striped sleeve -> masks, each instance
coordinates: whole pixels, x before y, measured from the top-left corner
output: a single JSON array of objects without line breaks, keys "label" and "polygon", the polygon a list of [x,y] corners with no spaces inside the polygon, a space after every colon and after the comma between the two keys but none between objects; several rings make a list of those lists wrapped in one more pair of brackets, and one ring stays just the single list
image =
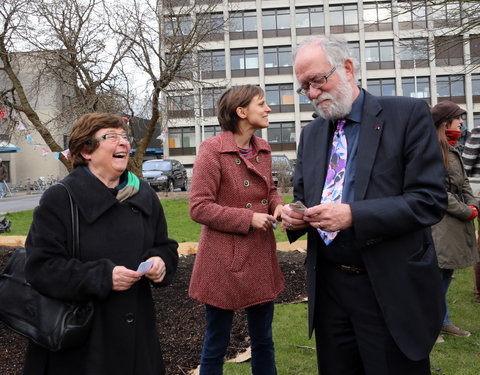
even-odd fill
[{"label": "striped sleeve", "polygon": [[462,157],[466,171],[468,176],[472,176],[480,173],[480,127],[472,129],[471,136],[467,139],[462,155]]}]

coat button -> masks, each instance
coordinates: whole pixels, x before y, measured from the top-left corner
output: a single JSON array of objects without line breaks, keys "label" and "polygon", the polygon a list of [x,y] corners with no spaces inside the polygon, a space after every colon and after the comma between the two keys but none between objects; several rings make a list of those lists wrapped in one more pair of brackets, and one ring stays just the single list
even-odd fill
[{"label": "coat button", "polygon": [[265,199],[264,198],[261,202],[262,205],[267,205],[268,203],[269,202]]},{"label": "coat button", "polygon": [[125,319],[126,323],[130,324],[134,322],[135,321],[135,317],[134,313],[128,313],[126,314],[125,315]]},{"label": "coat button", "polygon": [[261,162],[261,157],[260,156],[256,156],[256,162],[259,163]]},{"label": "coat button", "polygon": [[244,184],[245,187],[248,187],[250,184],[248,180],[245,180],[243,184]]},{"label": "coat button", "polygon": [[239,165],[241,164],[241,160],[238,158],[236,158],[235,162],[238,166]]},{"label": "coat button", "polygon": [[248,209],[252,208],[252,204],[250,203],[248,203],[244,206]]},{"label": "coat button", "polygon": [[137,208],[133,207],[131,207],[132,212],[134,213],[138,213],[139,211]]}]

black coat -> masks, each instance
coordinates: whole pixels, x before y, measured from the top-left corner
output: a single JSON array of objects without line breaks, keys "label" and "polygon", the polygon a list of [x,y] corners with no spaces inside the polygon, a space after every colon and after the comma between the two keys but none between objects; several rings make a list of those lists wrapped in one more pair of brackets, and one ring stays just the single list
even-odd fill
[{"label": "black coat", "polygon": [[[424,101],[405,97],[374,97],[366,91],[356,161],[354,202],[350,203],[355,240],[389,331],[400,349],[410,360],[421,360],[428,357],[440,330],[444,314],[441,295],[440,280],[430,226],[441,220],[447,205],[447,196],[444,186],[444,169],[436,133],[428,107]],[[303,129],[300,140],[294,179],[294,196],[309,208],[320,203],[325,177],[329,146],[332,132],[329,128],[329,121],[318,118]],[[327,287],[318,284],[316,276],[317,261],[323,261],[321,257],[317,257],[318,251],[326,247],[316,231],[311,226],[308,230],[307,273],[307,284],[309,300],[309,329],[311,333],[315,323],[315,306],[316,288]],[[292,242],[305,232],[290,232],[289,237]]]},{"label": "black coat", "polygon": [[35,211],[32,225],[26,242],[27,258],[26,270],[27,280],[43,294],[56,298],[70,300],[85,300],[92,299],[95,303],[94,323],[88,342],[80,348],[52,353],[30,342],[27,352],[24,375],[105,375],[109,374],[122,375],[159,375],[165,372],[155,324],[155,312],[148,279],[144,277],[127,291],[117,292],[112,290],[112,271],[115,266],[120,265],[135,270],[140,262],[152,256],[159,256],[165,261],[167,274],[163,282],[154,286],[168,285],[172,280],[178,263],[177,242],[168,238],[166,222],[161,204],[152,189],[142,181],[139,192],[121,204],[103,183],[80,166],[62,181],[72,189],[72,195],[79,209],[81,260],[70,259],[71,233],[70,206],[66,190],[60,186],[53,186],[44,193]]}]

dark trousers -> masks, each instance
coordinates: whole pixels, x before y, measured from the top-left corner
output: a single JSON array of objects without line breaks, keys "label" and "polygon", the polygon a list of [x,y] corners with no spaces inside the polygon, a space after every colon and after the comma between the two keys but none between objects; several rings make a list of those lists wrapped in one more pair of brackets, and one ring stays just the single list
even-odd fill
[{"label": "dark trousers", "polygon": [[430,367],[428,358],[421,361],[413,361],[407,358],[395,343],[387,327],[375,297],[369,278],[367,274],[348,274],[339,270],[334,264],[322,262],[317,268],[317,285],[315,331],[318,365],[318,370],[321,375],[430,375]]},{"label": "dark trousers", "polygon": [[[246,309],[247,314],[248,328],[251,343],[252,361],[252,375],[277,375],[276,370],[274,352],[274,346],[272,338],[272,324],[274,308],[274,302],[268,302],[268,303],[252,306]],[[222,375],[224,358],[229,342],[234,311],[221,309],[207,304],[205,305],[206,327],[206,333],[201,355],[200,368],[200,375]]]}]

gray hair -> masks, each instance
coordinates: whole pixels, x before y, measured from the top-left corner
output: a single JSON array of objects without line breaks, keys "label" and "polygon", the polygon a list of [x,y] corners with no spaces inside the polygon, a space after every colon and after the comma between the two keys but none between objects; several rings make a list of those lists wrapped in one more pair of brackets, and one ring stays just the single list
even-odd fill
[{"label": "gray hair", "polygon": [[328,62],[333,66],[343,68],[345,61],[349,59],[352,61],[354,66],[355,80],[358,80],[358,72],[359,64],[357,60],[353,55],[351,51],[348,47],[347,41],[342,37],[332,35],[330,36],[315,36],[308,38],[294,48],[293,53],[293,65],[300,50],[308,46],[313,47],[320,47],[323,51]]}]

